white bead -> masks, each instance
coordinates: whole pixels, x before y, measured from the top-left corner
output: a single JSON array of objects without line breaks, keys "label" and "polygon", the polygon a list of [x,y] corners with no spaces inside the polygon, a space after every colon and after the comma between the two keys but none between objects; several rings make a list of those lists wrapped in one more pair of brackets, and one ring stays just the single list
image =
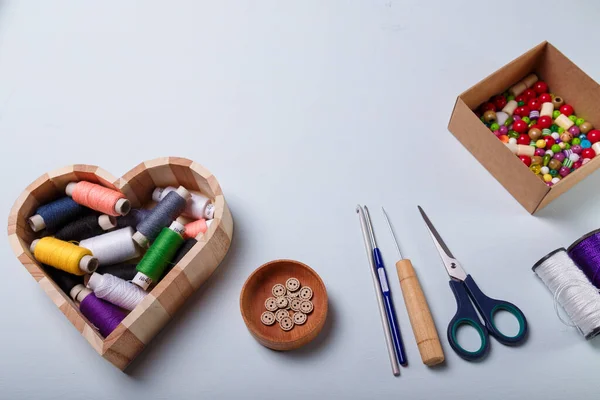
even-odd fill
[{"label": "white bead", "polygon": [[566,145],[564,142],[561,142],[557,144],[559,145],[561,149],[563,149],[567,146]]},{"label": "white bead", "polygon": [[517,142],[517,139],[515,138],[509,138],[509,143],[514,144],[518,143]]},{"label": "white bead", "polygon": [[559,182],[560,180],[560,178],[556,177],[555,177],[550,181],[554,184],[555,184]]},{"label": "white bead", "polygon": [[582,165],[584,165],[591,161],[592,160],[588,158],[585,158],[584,160],[583,158]]},{"label": "white bead", "polygon": [[552,116],[554,109],[553,103],[549,102],[545,102],[547,103],[543,103],[541,109],[540,113],[540,117],[545,116],[547,116],[552,117]]},{"label": "white bead", "polygon": [[553,132],[551,135],[552,138],[556,140],[560,138],[560,136],[557,132]]},{"label": "white bead", "polygon": [[555,153],[551,150],[547,150],[546,149],[545,154],[548,154],[552,157],[554,154]]},{"label": "white bead", "polygon": [[543,174],[548,174],[549,172],[549,167],[545,166],[543,166],[540,171]]},{"label": "white bead", "polygon": [[498,112],[496,112],[497,123],[501,126],[503,126],[506,120],[507,120],[509,116],[507,113],[500,111]]},{"label": "white bead", "polygon": [[580,155],[575,153],[573,153],[569,155],[569,159],[574,162],[575,162],[579,161],[580,157]]}]

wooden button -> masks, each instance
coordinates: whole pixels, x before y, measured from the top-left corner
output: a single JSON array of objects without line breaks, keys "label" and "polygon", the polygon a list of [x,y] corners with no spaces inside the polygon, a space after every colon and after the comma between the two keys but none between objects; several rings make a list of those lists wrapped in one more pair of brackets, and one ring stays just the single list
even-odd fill
[{"label": "wooden button", "polygon": [[275,319],[279,322],[285,317],[289,317],[289,313],[287,310],[283,309],[279,309],[275,314]]},{"label": "wooden button", "polygon": [[272,292],[275,297],[280,297],[285,295],[286,294],[286,290],[284,286],[281,284],[277,284],[273,286],[272,291]]},{"label": "wooden button", "polygon": [[279,323],[280,326],[282,330],[287,331],[291,330],[294,326],[294,323],[292,319],[288,316],[289,317],[284,317]]},{"label": "wooden button", "polygon": [[265,302],[265,308],[269,311],[276,311],[278,308],[277,304],[277,300],[273,297],[269,297]]},{"label": "wooden button", "polygon": [[288,278],[286,282],[286,288],[290,291],[294,292],[298,290],[300,287],[300,283],[298,279],[294,278]]},{"label": "wooden button", "polygon": [[289,303],[288,302],[287,298],[283,297],[277,297],[276,302],[277,307],[282,309],[287,307]]},{"label": "wooden button", "polygon": [[300,291],[300,298],[304,300],[309,300],[312,298],[313,294],[313,292],[311,288],[307,286],[304,286]]},{"label": "wooden button", "polygon": [[298,298],[293,298],[290,304],[291,309],[294,311],[299,311],[301,306],[302,300]]},{"label": "wooden button", "polygon": [[300,291],[297,291],[293,292],[289,290],[288,289],[286,296],[290,298],[295,298],[300,296]]},{"label": "wooden button", "polygon": [[300,305],[300,311],[306,314],[307,314],[313,311],[313,304],[311,301],[305,300],[306,301],[302,301]]},{"label": "wooden button", "polygon": [[261,318],[261,322],[266,325],[272,325],[274,324],[276,320],[276,316],[271,312],[270,311],[266,311],[262,313]]},{"label": "wooden button", "polygon": [[293,316],[294,323],[297,325],[301,325],[305,323],[307,319],[307,315],[301,312],[296,312]]}]

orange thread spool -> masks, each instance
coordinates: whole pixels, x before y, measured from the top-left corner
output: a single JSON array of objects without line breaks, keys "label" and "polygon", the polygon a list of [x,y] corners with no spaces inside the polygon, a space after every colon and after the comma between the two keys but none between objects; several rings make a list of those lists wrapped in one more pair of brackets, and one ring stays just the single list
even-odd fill
[{"label": "orange thread spool", "polygon": [[201,233],[205,233],[211,225],[213,220],[200,219],[186,224],[185,227],[184,238],[194,238]]},{"label": "orange thread spool", "polygon": [[131,206],[129,201],[123,193],[105,187],[100,185],[85,181],[72,182],[67,185],[66,190],[66,194],[72,197],[74,201],[89,208],[93,209],[112,216],[126,215],[130,211]]}]

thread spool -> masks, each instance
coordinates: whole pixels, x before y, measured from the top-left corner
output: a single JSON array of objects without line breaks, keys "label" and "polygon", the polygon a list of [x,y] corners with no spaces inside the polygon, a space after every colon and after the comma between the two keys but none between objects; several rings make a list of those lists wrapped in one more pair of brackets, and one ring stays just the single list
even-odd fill
[{"label": "thread spool", "polygon": [[130,281],[134,278],[137,273],[136,268],[137,264],[131,263],[121,263],[123,264],[118,264],[103,266],[99,266],[96,272],[102,274],[109,274],[117,277],[122,279],[126,281]]},{"label": "thread spool", "polygon": [[190,193],[181,185],[177,190],[169,193],[158,203],[156,207],[152,209],[150,213],[137,227],[137,232],[133,235],[133,239],[142,247],[147,247],[149,243],[157,237],[163,228],[169,226],[182,212],[185,208],[190,197]]},{"label": "thread spool", "polygon": [[51,234],[68,222],[83,214],[87,210],[82,206],[69,197],[64,197],[49,203],[41,206],[36,210],[36,214],[29,218],[28,221],[29,225],[34,232],[38,232],[45,229]]},{"label": "thread spool", "polygon": [[554,109],[554,104],[551,102],[544,102],[541,107],[540,116],[547,116],[552,117]]},{"label": "thread spool", "polygon": [[84,248],[89,249],[93,255],[97,258],[100,265],[110,265],[120,263],[140,256],[140,250],[136,245],[132,238],[134,231],[132,227],[127,227],[81,241],[79,245]]},{"label": "thread spool", "polygon": [[214,220],[210,220],[200,219],[201,220],[194,221],[187,224],[185,226],[184,238],[188,239],[189,238],[195,238],[200,234],[204,234],[212,224]]},{"label": "thread spool", "polygon": [[86,286],[91,289],[97,297],[120,307],[126,310],[132,310],[143,300],[147,293],[138,286],[109,274],[102,275],[95,272],[91,276]]},{"label": "thread spool", "polygon": [[183,258],[192,248],[198,241],[194,238],[189,238],[185,239],[183,244],[178,250],[170,263],[169,262],[163,273],[164,278]]},{"label": "thread spool", "polygon": [[145,290],[154,282],[158,281],[162,277],[165,270],[174,257],[177,251],[183,243],[183,234],[185,229],[183,225],[176,221],[173,221],[169,228],[164,228],[139,263],[136,268],[138,272],[132,282]]},{"label": "thread spool", "polygon": [[125,317],[126,315],[123,311],[116,306],[110,303],[97,298],[91,290],[80,285],[80,286],[75,287],[73,291],[78,290],[75,296],[76,301],[80,301],[80,311],[98,330],[103,337],[109,336],[117,327]]},{"label": "thread spool", "polygon": [[89,215],[78,219],[69,223],[57,231],[54,236],[58,239],[66,241],[81,241],[96,236],[101,235],[107,231],[115,228],[117,224],[115,217],[104,214],[99,216],[95,215]]},{"label": "thread spool", "polygon": [[[205,219],[209,220],[214,218],[214,205],[211,203],[209,198],[201,194],[194,193],[190,193],[190,198],[185,209],[184,210],[181,215],[189,218],[200,219]],[[176,190],[176,188],[171,186],[163,188],[157,188],[153,191],[152,198],[154,201],[159,202],[169,193]]]},{"label": "thread spool", "polygon": [[94,272],[98,266],[98,260],[93,256],[91,251],[83,247],[51,237],[42,237],[44,238],[34,240],[30,245],[30,249],[37,261],[42,263],[75,275],[82,275]]},{"label": "thread spool", "polygon": [[575,263],[583,272],[592,284],[598,288],[600,288],[600,229],[597,229],[583,236],[570,245],[567,250],[568,254]]},{"label": "thread spool", "polygon": [[568,118],[568,117],[563,114],[560,114],[554,121],[555,124],[564,129],[567,130],[572,127],[575,123]]},{"label": "thread spool", "polygon": [[75,286],[83,284],[83,276],[74,275],[47,265],[43,264],[44,270],[48,274],[49,278],[53,280],[65,294],[69,295],[71,291]]},{"label": "thread spool", "polygon": [[135,228],[139,224],[151,213],[151,210],[143,209],[132,209],[127,215],[123,216],[117,217],[117,228],[119,229],[127,227],[131,227]]},{"label": "thread spool", "polygon": [[100,185],[85,181],[72,182],[67,185],[65,190],[67,195],[71,197],[78,203],[94,210],[113,216],[125,215],[130,211],[131,207],[130,203],[123,193],[105,187]]},{"label": "thread spool", "polygon": [[502,111],[510,116],[512,116],[514,112],[518,106],[518,104],[515,100],[511,100],[509,101],[508,101],[504,108],[503,107]]},{"label": "thread spool", "polygon": [[586,339],[590,339],[600,333],[600,294],[568,255],[564,248],[559,248],[539,260],[532,269],[553,295],[557,316],[565,323],[558,313],[557,305],[561,306],[569,317],[573,324]]}]

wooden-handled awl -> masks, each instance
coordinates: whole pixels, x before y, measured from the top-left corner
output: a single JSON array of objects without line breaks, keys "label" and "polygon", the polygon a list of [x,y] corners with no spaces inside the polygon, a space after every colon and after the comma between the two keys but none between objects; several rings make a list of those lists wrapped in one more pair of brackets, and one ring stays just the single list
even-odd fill
[{"label": "wooden-handled awl", "polygon": [[392,226],[387,214],[382,206],[382,210],[397,248],[400,259],[396,264],[397,271],[405,303],[413,331],[423,363],[428,366],[434,366],[443,362],[445,358],[440,342],[435,325],[424,294],[420,285],[418,278],[410,260],[403,258]]}]

